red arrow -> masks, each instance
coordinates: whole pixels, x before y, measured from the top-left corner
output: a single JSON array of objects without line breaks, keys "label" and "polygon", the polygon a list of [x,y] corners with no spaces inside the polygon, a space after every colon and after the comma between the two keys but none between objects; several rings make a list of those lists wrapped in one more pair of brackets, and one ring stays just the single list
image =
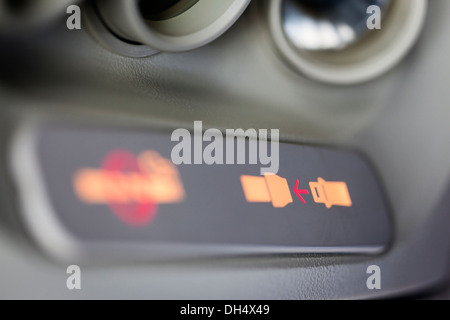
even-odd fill
[{"label": "red arrow", "polygon": [[309,191],[304,189],[298,189],[299,185],[299,181],[297,178],[296,182],[294,192],[305,205],[306,203],[306,202],[301,195],[308,195],[309,193]]}]

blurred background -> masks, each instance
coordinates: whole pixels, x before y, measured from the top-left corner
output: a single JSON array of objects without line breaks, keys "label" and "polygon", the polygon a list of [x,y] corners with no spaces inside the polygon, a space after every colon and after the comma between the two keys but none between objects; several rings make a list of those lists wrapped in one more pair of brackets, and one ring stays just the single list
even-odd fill
[{"label": "blurred background", "polygon": [[[127,0],[0,0],[0,90],[1,154],[0,205],[0,299],[101,299],[105,298],[174,299],[358,299],[411,297],[448,298],[450,202],[450,128],[449,124],[450,42],[445,30],[449,30],[450,2],[443,0],[213,0],[147,1]],[[36,225],[34,210],[42,213],[41,199],[48,198],[47,190],[36,181],[42,178],[42,168],[34,155],[52,152],[51,148],[42,151],[34,138],[54,122],[133,130],[191,128],[195,120],[202,120],[204,128],[280,128],[281,140],[303,144],[355,149],[365,155],[376,171],[390,210],[393,227],[393,242],[382,254],[282,254],[208,257],[155,262],[129,259],[104,263],[92,257],[80,263],[77,250],[53,238],[44,243],[35,232],[51,234],[54,224],[41,220]],[[80,265],[82,272],[82,290],[68,290],[66,268],[71,264]],[[368,290],[366,270],[369,265],[381,266],[382,290]],[[63,259],[53,256],[49,247],[68,253]]]}]

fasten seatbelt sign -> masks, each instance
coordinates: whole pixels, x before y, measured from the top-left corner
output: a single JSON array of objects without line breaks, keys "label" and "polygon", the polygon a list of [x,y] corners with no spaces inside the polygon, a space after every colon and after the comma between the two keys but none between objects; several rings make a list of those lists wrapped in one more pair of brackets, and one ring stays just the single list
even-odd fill
[{"label": "fasten seatbelt sign", "polygon": [[[242,164],[236,159],[229,164],[213,165],[207,163],[175,164],[170,157],[177,142],[171,141],[171,131],[141,130],[127,128],[61,123],[38,123],[19,130],[13,153],[14,174],[21,201],[21,214],[31,235],[39,245],[57,258],[118,259],[159,260],[236,254],[367,253],[379,253],[386,249],[391,240],[392,230],[390,217],[380,184],[368,160],[356,151],[280,142],[278,172],[261,174],[261,164]],[[236,137],[235,145],[247,146],[246,155],[257,145],[248,139]],[[226,156],[226,142],[222,155]]]}]

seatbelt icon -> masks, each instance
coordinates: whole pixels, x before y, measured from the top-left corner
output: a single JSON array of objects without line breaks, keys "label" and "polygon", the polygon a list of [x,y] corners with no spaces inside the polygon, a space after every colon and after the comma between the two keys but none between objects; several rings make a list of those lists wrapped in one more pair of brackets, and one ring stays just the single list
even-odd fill
[{"label": "seatbelt icon", "polygon": [[327,208],[331,208],[333,206],[339,206],[350,207],[352,206],[352,202],[348,188],[347,183],[343,182],[328,182],[321,178],[318,178],[318,182],[310,182],[310,186],[315,203],[323,203]]},{"label": "seatbelt icon", "polygon": [[247,202],[254,203],[269,203],[271,202],[274,208],[283,208],[293,202],[292,196],[286,179],[273,174],[265,174],[264,177],[243,175],[241,178],[241,182]]}]

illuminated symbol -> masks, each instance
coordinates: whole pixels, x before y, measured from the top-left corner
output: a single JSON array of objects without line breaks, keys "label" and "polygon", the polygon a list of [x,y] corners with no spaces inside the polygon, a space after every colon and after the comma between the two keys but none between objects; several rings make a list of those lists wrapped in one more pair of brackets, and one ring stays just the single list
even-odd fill
[{"label": "illuminated symbol", "polygon": [[294,201],[293,200],[288,185],[287,180],[276,175],[270,174],[265,174],[264,177],[242,175],[240,179],[246,200],[251,203],[267,203],[272,202],[273,207],[278,208],[283,208]]},{"label": "illuminated symbol", "polygon": [[142,226],[151,223],[156,216],[158,204],[178,203],[184,200],[185,196],[184,188],[177,168],[171,161],[164,158],[155,151],[146,151],[137,158],[127,151],[119,150],[108,154],[105,158],[101,169],[84,168],[77,171],[74,177],[73,183],[75,192],[79,199],[86,204],[93,205],[107,204],[116,216],[126,223],[133,226]]},{"label": "illuminated symbol", "polygon": [[303,203],[306,204],[306,201],[304,199],[301,195],[308,195],[309,193],[309,191],[304,189],[298,189],[299,185],[299,181],[297,178],[294,190],[294,192]]},{"label": "illuminated symbol", "polygon": [[323,203],[327,208],[331,208],[333,206],[337,206],[352,207],[352,201],[348,189],[346,182],[328,182],[321,178],[318,178],[318,182],[310,182],[310,186],[313,197],[316,203]]}]

